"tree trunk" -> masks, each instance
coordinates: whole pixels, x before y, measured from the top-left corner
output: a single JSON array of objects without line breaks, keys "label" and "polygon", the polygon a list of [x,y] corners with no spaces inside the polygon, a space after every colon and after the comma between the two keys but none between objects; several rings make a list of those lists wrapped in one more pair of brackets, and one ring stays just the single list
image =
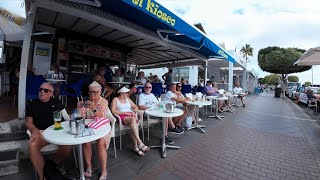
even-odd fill
[{"label": "tree trunk", "polygon": [[286,79],[287,74],[282,74],[281,86],[282,92],[282,98],[286,97],[285,96],[285,92],[287,84],[287,77]]}]

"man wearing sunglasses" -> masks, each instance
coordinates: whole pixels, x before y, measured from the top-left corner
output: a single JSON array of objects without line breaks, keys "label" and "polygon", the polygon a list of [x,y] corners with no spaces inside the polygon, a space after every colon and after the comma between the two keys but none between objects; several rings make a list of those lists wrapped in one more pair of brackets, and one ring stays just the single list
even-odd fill
[{"label": "man wearing sunglasses", "polygon": [[[138,101],[138,106],[140,110],[145,110],[150,108],[154,108],[157,106],[159,106],[159,102],[158,100],[152,92],[151,94],[152,88],[152,84],[149,82],[147,82],[144,87],[144,93],[140,94]],[[179,128],[177,128],[174,124],[171,117],[170,119],[169,117],[168,124],[171,133],[180,134],[184,133],[183,129]],[[172,144],[174,143],[172,139],[167,135],[167,133],[166,131],[165,142],[168,144]],[[152,119],[157,119],[156,117],[152,117]],[[159,121],[161,120],[160,118]]]},{"label": "man wearing sunglasses", "polygon": [[[44,159],[40,151],[44,147],[49,144],[42,138],[42,134],[45,129],[54,124],[53,116],[53,112],[59,110],[59,111],[64,108],[58,100],[53,99],[53,95],[54,91],[53,84],[46,82],[40,85],[39,91],[39,95],[38,93],[39,100],[35,100],[31,103],[27,105],[26,114],[26,127],[31,133],[29,144],[30,159],[37,172],[39,179],[44,179],[44,175],[43,171],[44,165]],[[60,163],[64,158],[68,156],[71,149],[71,146],[59,146],[59,150],[58,150],[53,162],[56,163],[58,168],[61,169],[61,165]]]}]

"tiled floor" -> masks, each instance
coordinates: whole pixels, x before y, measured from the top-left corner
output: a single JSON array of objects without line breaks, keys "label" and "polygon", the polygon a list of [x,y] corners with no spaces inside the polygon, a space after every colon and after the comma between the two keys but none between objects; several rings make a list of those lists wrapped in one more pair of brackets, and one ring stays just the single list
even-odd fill
[{"label": "tiled floor", "polygon": [[[109,179],[214,179],[320,179],[320,163],[319,142],[320,132],[319,126],[315,120],[307,114],[303,108],[295,104],[290,99],[274,98],[272,92],[269,94],[261,94],[257,96],[247,96],[246,108],[240,107],[233,113],[224,112],[225,118],[221,121],[202,117],[206,132],[203,134],[194,130],[187,131],[182,135],[172,135],[176,145],[180,146],[181,150],[167,150],[167,158],[162,159],[158,149],[153,149],[144,157],[140,157],[134,154],[131,150],[131,142],[128,136],[125,136],[123,151],[118,151],[118,158],[113,158],[113,148],[110,146],[108,161],[108,167]],[[21,164],[21,173],[9,176],[0,177],[0,180],[7,179],[33,179],[33,170],[28,160],[24,160]],[[147,144],[151,145],[159,143],[159,137],[160,129],[157,125],[152,128],[151,140]],[[67,161],[66,165],[68,169],[72,169],[74,165],[71,161]],[[96,179],[100,176],[98,170],[91,179]],[[94,161],[98,168],[98,162],[95,155]]]}]

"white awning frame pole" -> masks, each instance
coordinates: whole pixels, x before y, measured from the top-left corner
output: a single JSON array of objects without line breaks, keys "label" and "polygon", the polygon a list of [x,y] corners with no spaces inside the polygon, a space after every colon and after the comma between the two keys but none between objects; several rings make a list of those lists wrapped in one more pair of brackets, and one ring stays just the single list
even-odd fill
[{"label": "white awning frame pole", "polygon": [[208,60],[206,60],[205,63],[204,71],[205,71],[204,80],[203,84],[204,83],[205,86],[208,78]]},{"label": "white awning frame pole", "polygon": [[36,11],[36,6],[32,3],[29,11],[27,14],[27,22],[25,32],[22,49],[21,58],[20,70],[19,79],[19,87],[18,91],[19,95],[18,102],[18,118],[21,119],[25,119],[26,98],[26,80],[27,74],[28,60],[29,58],[31,38],[33,27]]},{"label": "white awning frame pole", "polygon": [[247,91],[247,68],[246,70],[247,66],[245,63],[245,67],[243,69],[243,84],[242,85],[243,91]]},{"label": "white awning frame pole", "polygon": [[234,85],[233,80],[233,63],[229,61],[229,67],[228,82],[228,90],[230,93],[233,89],[233,83]]}]

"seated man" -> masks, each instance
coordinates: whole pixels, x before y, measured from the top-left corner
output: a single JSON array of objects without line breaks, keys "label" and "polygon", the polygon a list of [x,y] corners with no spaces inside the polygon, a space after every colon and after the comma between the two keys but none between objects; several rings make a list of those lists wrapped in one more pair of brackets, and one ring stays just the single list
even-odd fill
[{"label": "seated man", "polygon": [[168,103],[176,104],[176,107],[182,109],[184,113],[183,114],[183,115],[173,118],[173,121],[174,123],[177,127],[182,129],[182,122],[185,118],[187,114],[187,111],[183,104],[187,102],[185,101],[189,101],[188,100],[187,98],[178,98],[177,94],[176,93],[176,84],[172,83],[169,88],[169,89],[166,93],[163,99],[163,102]]},{"label": "seated man", "polygon": [[[204,89],[204,94],[205,92],[206,96],[219,96],[219,92],[215,86],[215,84],[210,81],[207,81],[206,85]],[[219,100],[218,103],[218,112],[223,112],[223,109],[226,105],[225,101],[221,100]]]},{"label": "seated man", "polygon": [[[26,112],[26,125],[27,129],[31,132],[31,136],[29,142],[29,146],[30,158],[33,165],[34,166],[40,180],[44,180],[44,171],[43,173],[44,165],[44,159],[40,151],[44,147],[50,143],[45,141],[42,137],[42,133],[45,129],[54,124],[53,116],[53,112],[58,110],[62,110],[64,108],[59,101],[52,98],[54,91],[52,84],[45,82],[40,86],[39,91],[39,100],[35,100],[30,104],[28,104]],[[60,163],[64,158],[68,156],[72,146],[59,146],[59,149],[53,161],[57,164],[62,165],[58,163]]]},{"label": "seated man", "polygon": [[[147,82],[144,87],[144,93],[140,94],[139,97],[138,106],[140,110],[145,110],[152,107],[159,105],[159,103],[157,99],[153,93],[151,93],[152,89],[152,84],[149,82]],[[172,119],[170,117],[167,126],[169,123],[170,130],[172,133],[181,134],[184,132],[183,129],[179,128],[176,127],[173,123]],[[171,144],[173,144],[173,142],[171,138],[167,135],[167,131],[165,139],[166,143]]]},{"label": "seated man", "polygon": [[242,87],[241,89],[240,84],[238,81],[235,85],[234,89],[233,90],[234,93],[237,94],[238,94],[238,99],[239,97],[242,103],[243,107],[245,107],[244,96],[247,94],[243,93]]}]

